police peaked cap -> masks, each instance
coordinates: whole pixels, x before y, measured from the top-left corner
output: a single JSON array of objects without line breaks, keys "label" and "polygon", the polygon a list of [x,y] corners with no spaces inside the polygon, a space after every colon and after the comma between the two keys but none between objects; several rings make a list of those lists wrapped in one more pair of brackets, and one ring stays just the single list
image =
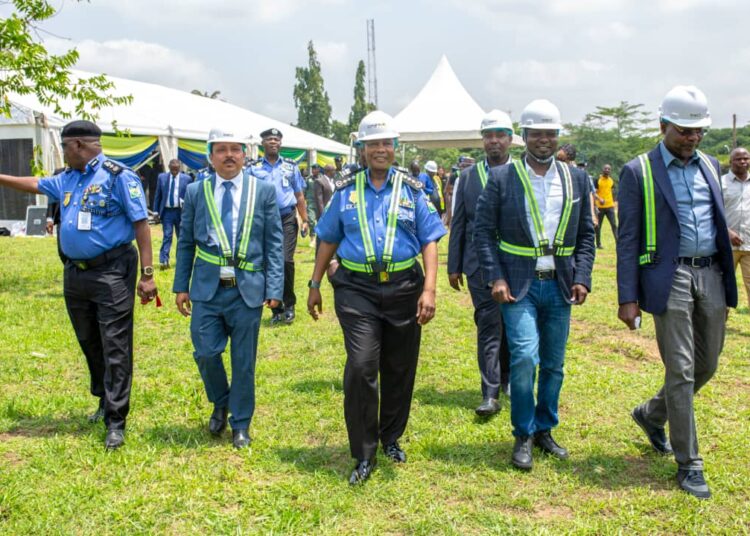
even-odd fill
[{"label": "police peaked cap", "polygon": [[283,137],[282,132],[275,128],[270,128],[260,133],[260,135],[261,139],[265,139],[269,137],[273,136],[281,138]]},{"label": "police peaked cap", "polygon": [[84,137],[91,137],[100,138],[102,134],[101,130],[95,123],[85,120],[77,120],[69,123],[64,126],[61,132],[61,138]]}]

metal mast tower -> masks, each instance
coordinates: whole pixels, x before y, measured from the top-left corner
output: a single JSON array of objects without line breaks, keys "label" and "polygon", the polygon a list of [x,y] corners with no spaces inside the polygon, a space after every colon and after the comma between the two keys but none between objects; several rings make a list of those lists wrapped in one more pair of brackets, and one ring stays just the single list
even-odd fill
[{"label": "metal mast tower", "polygon": [[377,85],[376,62],[375,32],[374,23],[374,19],[367,19],[367,39],[368,51],[367,68],[368,90],[368,100],[374,104],[378,108],[378,92]]}]

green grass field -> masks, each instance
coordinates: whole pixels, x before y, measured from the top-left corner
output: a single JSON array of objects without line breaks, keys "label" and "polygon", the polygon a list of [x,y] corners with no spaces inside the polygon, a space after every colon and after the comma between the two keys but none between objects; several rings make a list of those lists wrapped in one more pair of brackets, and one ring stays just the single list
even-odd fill
[{"label": "green grass field", "polygon": [[[0,238],[0,534],[258,534],[750,534],[750,362],[750,316],[741,290],[741,310],[730,315],[727,340],[718,373],[696,400],[700,445],[714,498],[701,502],[676,489],[674,460],[655,456],[628,411],[658,388],[662,372],[649,316],[638,333],[630,333],[617,321],[614,249],[608,227],[604,247],[595,263],[594,290],[586,304],[574,310],[561,403],[561,424],[554,435],[572,452],[567,462],[536,456],[532,473],[518,473],[509,463],[512,442],[507,399],[500,415],[484,422],[472,411],[480,401],[471,303],[468,293],[451,291],[445,273],[446,239],[442,242],[436,319],[424,329],[411,419],[402,443],[410,461],[397,467],[381,455],[376,473],[363,487],[352,489],[346,482],[351,468],[342,407],[343,339],[333,311],[330,287],[324,284],[324,318],[316,324],[304,313],[313,252],[303,239],[297,253],[298,320],[291,326],[268,328],[269,311],[264,313],[257,369],[257,408],[251,431],[254,441],[250,452],[233,451],[229,434],[216,441],[205,429],[210,410],[192,354],[188,322],[175,311],[171,289],[173,272],[157,273],[164,308],[136,306],[135,374],[125,447],[113,453],[103,451],[104,426],[87,424],[85,416],[94,409],[84,360],[67,317],[62,296],[62,272],[53,239]],[[154,249],[160,244],[160,229],[155,228]]]}]

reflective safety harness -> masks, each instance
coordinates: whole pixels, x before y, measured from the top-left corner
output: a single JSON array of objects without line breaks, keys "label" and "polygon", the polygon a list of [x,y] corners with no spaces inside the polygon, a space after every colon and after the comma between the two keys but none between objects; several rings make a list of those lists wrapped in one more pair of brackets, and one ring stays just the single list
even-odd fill
[{"label": "reflective safety harness", "polygon": [[214,197],[212,181],[208,180],[203,180],[203,191],[206,204],[208,208],[212,226],[218,238],[221,255],[217,256],[199,247],[198,248],[197,256],[205,261],[218,266],[233,266],[246,271],[262,271],[263,268],[245,260],[250,238],[255,208],[256,192],[256,178],[245,174],[244,185],[248,190],[245,208],[245,216],[242,235],[235,260],[230,242],[224,229]]},{"label": "reflective safety harness", "polygon": [[342,258],[340,263],[348,269],[356,272],[372,274],[377,272],[380,282],[389,281],[389,272],[398,272],[412,267],[416,262],[416,258],[398,262],[393,262],[393,252],[397,227],[397,221],[403,181],[403,174],[397,170],[392,177],[392,189],[386,224],[386,235],[383,253],[382,262],[378,262],[369,229],[365,203],[366,171],[360,171],[355,178],[355,191],[357,199],[357,211],[361,236],[365,252],[366,263],[358,263]]},{"label": "reflective safety harness", "polygon": [[[482,163],[477,165],[477,169],[483,189],[485,188],[488,180],[489,169],[490,169],[487,159],[485,159]],[[511,164],[515,162],[510,155],[508,158],[507,164]]]},{"label": "reflective safety harness", "polygon": [[513,255],[535,258],[548,255],[569,256],[573,254],[575,247],[564,247],[564,240],[572,210],[572,180],[568,166],[564,164],[560,167],[563,171],[563,186],[564,204],[559,224],[554,238],[553,247],[549,247],[549,241],[546,234],[543,221],[524,162],[517,160],[512,162],[523,186],[526,200],[531,214],[535,233],[538,240],[538,246],[534,247],[514,245],[502,240],[498,243],[500,250]]},{"label": "reflective safety harness", "polygon": [[[654,191],[654,183],[651,165],[647,154],[642,154],[637,157],[641,166],[643,186],[644,219],[645,229],[645,243],[646,249],[645,253],[639,256],[639,265],[653,264],[657,260],[656,249],[656,213]],[[710,171],[715,181],[720,185],[720,181],[717,173],[711,162],[704,153],[697,151],[699,157]]]}]

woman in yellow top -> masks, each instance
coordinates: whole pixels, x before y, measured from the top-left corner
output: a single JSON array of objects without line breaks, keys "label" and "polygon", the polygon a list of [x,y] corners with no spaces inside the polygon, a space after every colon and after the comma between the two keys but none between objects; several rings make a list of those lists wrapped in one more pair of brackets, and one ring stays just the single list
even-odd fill
[{"label": "woman in yellow top", "polygon": [[596,183],[596,197],[595,201],[598,212],[598,224],[596,227],[596,245],[597,249],[602,249],[601,240],[601,235],[602,223],[605,217],[609,221],[614,237],[616,243],[617,239],[617,226],[615,210],[615,183],[611,176],[611,166],[607,164],[603,166],[602,173]]}]

